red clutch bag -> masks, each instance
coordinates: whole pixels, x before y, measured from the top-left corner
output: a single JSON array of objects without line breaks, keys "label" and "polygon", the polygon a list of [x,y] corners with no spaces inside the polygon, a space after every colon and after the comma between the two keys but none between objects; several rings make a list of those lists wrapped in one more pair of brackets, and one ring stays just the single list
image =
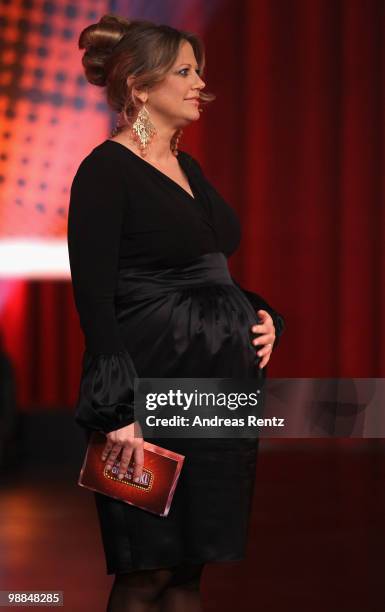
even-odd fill
[{"label": "red clutch bag", "polygon": [[119,466],[119,460],[117,459],[109,472],[105,470],[105,462],[100,458],[106,442],[106,437],[101,433],[92,431],[78,481],[78,485],[117,499],[161,516],[168,516],[172,500],[184,460],[184,456],[151,443],[144,441],[143,445],[144,453],[144,461],[142,477],[138,483],[133,481],[133,466],[131,461],[122,480],[118,480]]}]

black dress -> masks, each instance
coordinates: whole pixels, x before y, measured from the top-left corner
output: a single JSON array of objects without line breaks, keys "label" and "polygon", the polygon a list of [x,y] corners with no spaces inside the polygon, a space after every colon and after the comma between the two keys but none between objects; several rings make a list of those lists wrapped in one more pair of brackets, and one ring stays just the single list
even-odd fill
[{"label": "black dress", "polygon": [[[230,275],[226,261],[239,245],[241,232],[237,215],[206,179],[198,162],[185,152],[179,151],[178,162],[188,179],[194,198],[183,188],[151,164],[117,141],[105,140],[82,161],[72,182],[68,222],[68,244],[74,296],[85,338],[82,374],[75,419],[88,433],[94,429],[106,433],[133,422],[133,386],[135,377],[214,377],[239,378],[265,376],[265,369],[259,369],[251,326],[258,322],[256,310],[263,308],[272,315],[278,339],[284,328],[283,318],[257,294],[242,289]],[[159,439],[159,445],[184,453],[185,460],[168,517],[160,517],[98,493],[94,494],[99,518],[108,574],[191,563],[241,559],[245,554],[258,444],[258,439],[192,439]]]}]

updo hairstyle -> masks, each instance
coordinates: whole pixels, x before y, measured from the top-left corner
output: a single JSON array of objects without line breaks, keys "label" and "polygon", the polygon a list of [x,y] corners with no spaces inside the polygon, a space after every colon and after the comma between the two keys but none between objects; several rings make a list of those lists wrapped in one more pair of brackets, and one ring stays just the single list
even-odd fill
[{"label": "updo hairstyle", "polygon": [[[182,41],[188,41],[192,46],[199,69],[200,76],[202,76],[205,64],[205,55],[203,43],[199,37],[192,33],[174,28],[167,25],[159,25],[147,20],[129,20],[113,14],[105,14],[97,23],[87,26],[81,33],[79,39],[79,49],[86,49],[81,60],[88,83],[105,88],[108,105],[122,116],[125,124],[130,124],[133,116],[141,107],[141,102],[136,97],[133,91],[134,87],[138,90],[151,87],[162,81],[176,60]],[[216,95],[200,91],[200,100],[202,105],[216,99]]]}]

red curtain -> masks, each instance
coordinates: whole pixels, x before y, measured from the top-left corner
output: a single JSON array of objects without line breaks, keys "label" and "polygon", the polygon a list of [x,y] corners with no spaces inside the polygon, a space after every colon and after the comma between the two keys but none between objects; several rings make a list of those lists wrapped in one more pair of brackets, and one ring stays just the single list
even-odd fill
[{"label": "red curtain", "polygon": [[[229,0],[219,5],[219,11],[203,34],[207,52],[206,90],[216,92],[217,100],[206,107],[199,122],[186,129],[180,147],[197,157],[210,180],[240,215],[244,234],[240,248],[230,261],[231,272],[243,286],[264,296],[285,317],[287,329],[268,366],[270,377],[384,377],[385,331],[381,314],[385,311],[384,244],[384,0],[342,0],[243,1]],[[82,342],[69,281],[14,282],[3,310],[2,327],[5,345],[16,365],[20,405],[25,409],[36,407],[74,406],[78,388]]]},{"label": "red curtain", "polygon": [[241,3],[228,2],[214,32],[207,37],[210,88],[219,93],[214,112],[207,110],[203,158],[208,171],[239,212],[243,223],[243,241],[232,267],[242,282],[263,295],[286,317],[287,330],[269,368],[270,375],[297,377],[382,377],[385,371],[384,347],[385,333],[382,316],[385,311],[384,290],[385,225],[384,218],[384,2],[380,0],[360,1],[297,0],[293,1],[250,0]]}]

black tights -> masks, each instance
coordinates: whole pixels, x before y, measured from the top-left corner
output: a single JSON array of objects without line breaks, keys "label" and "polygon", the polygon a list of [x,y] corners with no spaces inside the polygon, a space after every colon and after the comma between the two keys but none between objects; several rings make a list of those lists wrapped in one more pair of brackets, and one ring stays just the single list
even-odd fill
[{"label": "black tights", "polygon": [[115,578],[110,595],[106,612],[198,612],[202,611],[200,599],[200,577],[203,569],[203,565],[185,565],[177,567],[135,571],[115,574]]}]

